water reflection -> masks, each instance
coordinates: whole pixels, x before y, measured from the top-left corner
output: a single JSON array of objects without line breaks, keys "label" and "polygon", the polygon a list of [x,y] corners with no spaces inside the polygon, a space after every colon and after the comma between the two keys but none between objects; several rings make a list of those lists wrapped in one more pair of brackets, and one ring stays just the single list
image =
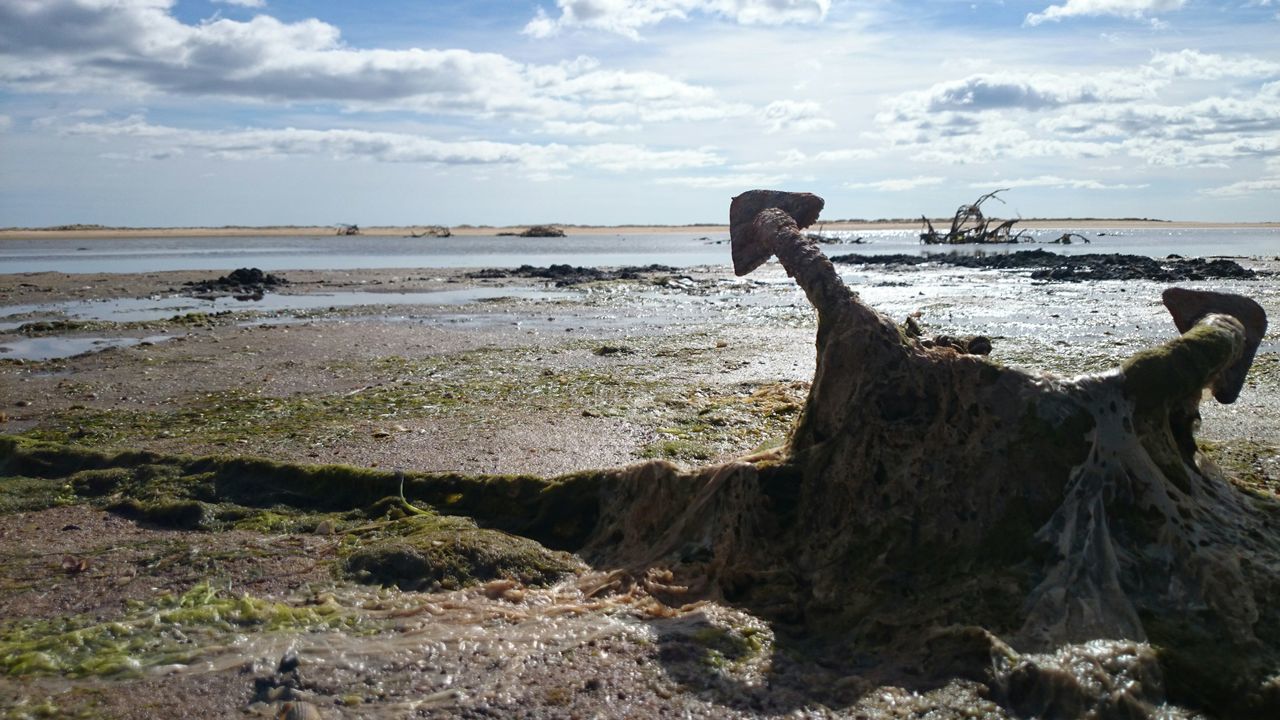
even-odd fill
[{"label": "water reflection", "polygon": [[22,339],[0,343],[0,358],[7,359],[36,361],[66,358],[97,352],[112,348],[130,347],[142,344],[154,344],[171,340],[171,336],[158,335],[139,338],[78,337],[74,338],[58,337],[49,337]]}]

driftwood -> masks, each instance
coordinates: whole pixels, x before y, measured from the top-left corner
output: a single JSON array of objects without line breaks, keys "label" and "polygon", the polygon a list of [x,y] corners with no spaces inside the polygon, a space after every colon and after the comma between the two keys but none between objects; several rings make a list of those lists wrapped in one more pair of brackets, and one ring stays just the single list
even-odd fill
[{"label": "driftwood", "polygon": [[[1167,699],[1237,716],[1280,717],[1280,612],[1272,602],[1280,591],[1280,504],[1241,493],[1198,450],[1194,436],[1203,387],[1223,403],[1235,400],[1267,323],[1261,307],[1244,297],[1173,288],[1163,296],[1182,336],[1128,359],[1118,370],[1072,380],[1031,375],[943,345],[928,348],[859,300],[820,250],[799,231],[815,220],[824,202],[814,195],[751,190],[730,206],[735,271],[744,276],[775,254],[818,312],[817,366],[808,400],[785,449],[694,472],[655,462],[604,476],[583,556],[600,565],[671,573],[672,601],[717,596],[864,656],[940,682],[957,675],[986,683],[992,694],[1020,714],[1057,717],[1153,710]],[[1027,652],[1088,653],[1094,640],[1142,641],[1143,675],[1105,696],[1020,658]]]},{"label": "driftwood", "polygon": [[1063,245],[1072,244],[1074,238],[1088,245],[1091,241],[1086,237],[1077,233],[1071,233],[1067,232],[1052,241],[1048,241],[1048,244],[1061,244]]},{"label": "driftwood", "polygon": [[500,232],[496,234],[499,236],[513,236],[529,238],[554,237],[564,237],[566,234],[564,230],[558,227],[549,225],[535,225],[519,232]]},{"label": "driftwood", "polygon": [[921,242],[927,244],[991,244],[1014,243],[1021,241],[1023,232],[1013,233],[1013,225],[1019,222],[1015,219],[1000,221],[993,226],[993,219],[985,217],[981,205],[992,198],[1001,201],[997,194],[1008,189],[999,189],[981,196],[971,204],[961,205],[954,214],[948,232],[944,235],[938,233],[931,222],[926,216],[922,216]]},{"label": "driftwood", "polygon": [[450,228],[443,226],[428,226],[420,232],[410,231],[410,237],[417,238],[428,237],[447,238],[453,236]]}]

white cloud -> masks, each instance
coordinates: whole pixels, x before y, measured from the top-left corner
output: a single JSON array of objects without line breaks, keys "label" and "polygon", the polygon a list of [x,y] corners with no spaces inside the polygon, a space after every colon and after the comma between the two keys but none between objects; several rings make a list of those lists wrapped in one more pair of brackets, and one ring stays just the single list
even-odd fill
[{"label": "white cloud", "polygon": [[122,138],[140,139],[147,145],[131,157],[162,158],[184,153],[197,153],[228,160],[247,160],[301,156],[394,163],[417,163],[443,165],[517,165],[536,173],[575,168],[622,172],[702,168],[723,165],[723,159],[711,148],[655,150],[641,146],[615,143],[587,145],[512,143],[485,141],[444,141],[412,133],[337,129],[258,128],[228,131],[204,131],[149,124],[141,115],[110,122],[79,122],[62,127],[63,134],[116,141]]},{"label": "white cloud", "polygon": [[744,190],[754,188],[776,188],[788,181],[790,176],[783,174],[773,175],[748,173],[707,176],[666,177],[655,179],[654,183],[664,185],[680,185],[688,187],[701,189],[712,188],[726,188],[738,190]]},{"label": "white cloud", "polygon": [[735,169],[752,171],[782,168],[790,168],[822,164],[847,164],[857,161],[873,159],[881,155],[880,151],[867,148],[842,148],[809,154],[797,149],[791,149],[780,153],[776,159],[736,164]]},{"label": "white cloud", "polygon": [[500,115],[540,120],[665,122],[738,116],[750,110],[721,102],[713,91],[657,72],[631,72],[601,68],[597,61],[582,57],[554,64],[523,64],[500,54],[457,49],[354,49],[344,44],[338,28],[315,19],[287,23],[263,14],[245,22],[221,18],[194,25],[184,24],[171,15],[172,0],[44,0],[24,3],[0,2],[0,83],[19,90],[72,93],[93,90],[140,95],[211,96],[285,103],[335,103],[350,109],[405,109],[429,114]]},{"label": "white cloud", "polygon": [[250,8],[263,8],[267,6],[265,0],[211,0],[216,3],[217,3]]},{"label": "white cloud", "polygon": [[1082,159],[1127,156],[1155,166],[1222,166],[1235,159],[1269,157],[1280,134],[1280,80],[1280,63],[1249,56],[1228,56],[1186,51],[1154,54],[1149,62],[1134,67],[1074,75],[1031,73],[978,74],[892,97],[875,119],[881,128],[875,136],[900,149],[909,149],[918,161],[961,164],[1032,158]]},{"label": "white cloud", "polygon": [[1096,180],[1086,179],[1071,179],[1048,175],[1030,178],[1011,179],[969,184],[973,188],[988,188],[994,186],[1012,189],[1018,188],[1041,187],[1060,189],[1109,190],[1125,190],[1147,188],[1148,184],[1106,184]]},{"label": "white cloud", "polygon": [[771,103],[760,112],[760,119],[769,133],[789,132],[800,133],[832,128],[836,124],[826,117],[819,103],[811,101],[778,100]]},{"label": "white cloud", "polygon": [[624,131],[633,132],[640,128],[636,125],[618,125],[602,123],[593,121],[579,122],[547,121],[542,124],[542,131],[547,134],[562,136],[578,136],[591,137]]},{"label": "white cloud", "polygon": [[865,160],[874,158],[881,155],[880,151],[864,148],[848,148],[823,151],[816,153],[811,158],[813,162],[825,162],[846,163],[858,160]]},{"label": "white cloud", "polygon": [[1091,16],[1110,16],[1134,19],[1141,19],[1153,13],[1176,11],[1184,6],[1186,0],[1067,0],[1064,4],[1050,6],[1041,12],[1028,14],[1025,21],[1029,25],[1035,26],[1047,21],[1059,21],[1065,18]]},{"label": "white cloud", "polygon": [[12,118],[7,115],[0,115],[0,132],[6,132],[12,127],[13,123]]},{"label": "white cloud", "polygon": [[691,15],[702,14],[725,18],[744,24],[817,23],[825,19],[831,4],[830,0],[556,0],[560,15],[554,19],[540,6],[535,16],[524,28],[524,33],[537,38],[549,37],[565,29],[581,28],[615,33],[633,39],[640,39],[639,30],[670,19],[687,20]]},{"label": "white cloud", "polygon": [[1179,166],[1230,167],[1229,161],[1250,158],[1271,158],[1280,157],[1280,136],[1251,138],[1236,138],[1225,141],[1195,144],[1180,140],[1137,138],[1125,141],[1123,146],[1129,154],[1155,166],[1175,167]]},{"label": "white cloud", "polygon": [[904,93],[889,101],[889,111],[898,119],[911,119],[918,116],[952,112],[978,112],[988,110],[1042,110],[1078,104],[1132,100],[1152,97],[1165,81],[1154,77],[1151,73],[1106,73],[1098,75],[1072,75],[1006,72],[975,74],[959,80],[938,83],[924,91]]},{"label": "white cloud", "polygon": [[1240,78],[1263,78],[1280,76],[1280,63],[1251,57],[1239,58],[1230,58],[1217,54],[1204,53],[1193,49],[1185,49],[1179,52],[1155,53],[1148,65],[1158,72],[1171,76],[1207,80],[1217,80],[1225,77]]},{"label": "white cloud", "polygon": [[707,167],[720,165],[724,162],[712,148],[703,148],[683,150],[655,151],[641,146],[622,144],[597,144],[570,148],[564,152],[567,164],[601,169],[617,172],[664,170]]},{"label": "white cloud", "polygon": [[1147,103],[1074,109],[1061,115],[1041,120],[1036,126],[1043,130],[1077,138],[1120,139],[1140,137],[1176,140],[1192,143],[1216,142],[1225,136],[1265,135],[1280,132],[1280,103],[1261,94],[1251,98],[1233,98],[1211,97],[1181,105],[1164,105]]},{"label": "white cloud", "polygon": [[1261,178],[1257,180],[1242,181],[1223,186],[1201,190],[1202,194],[1215,197],[1237,197],[1253,195],[1264,193],[1280,193],[1280,175]]},{"label": "white cloud", "polygon": [[851,189],[867,189],[882,192],[900,192],[913,190],[921,187],[937,185],[944,182],[945,178],[934,176],[917,176],[910,178],[889,179],[871,182],[851,183],[846,183],[845,187]]}]

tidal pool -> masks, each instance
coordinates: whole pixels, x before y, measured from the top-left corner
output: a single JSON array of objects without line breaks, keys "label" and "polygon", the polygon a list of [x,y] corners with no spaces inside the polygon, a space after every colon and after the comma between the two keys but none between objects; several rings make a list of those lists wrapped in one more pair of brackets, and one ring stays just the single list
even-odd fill
[{"label": "tidal pool", "polygon": [[406,293],[384,292],[350,292],[299,294],[265,294],[260,297],[241,299],[231,296],[204,298],[177,295],[99,300],[81,300],[53,303],[0,306],[0,331],[17,329],[27,322],[56,319],[113,322],[143,322],[160,320],[187,313],[258,312],[288,312],[320,309],[391,305],[456,305],[507,298],[534,301],[574,299],[579,293],[531,288],[487,287],[471,287],[454,290]]},{"label": "tidal pool", "polygon": [[171,340],[173,336],[161,335],[154,335],[141,338],[117,337],[39,337],[0,342],[0,359],[29,360],[36,361],[66,358],[97,352],[112,348],[130,347],[142,344],[155,344]]}]

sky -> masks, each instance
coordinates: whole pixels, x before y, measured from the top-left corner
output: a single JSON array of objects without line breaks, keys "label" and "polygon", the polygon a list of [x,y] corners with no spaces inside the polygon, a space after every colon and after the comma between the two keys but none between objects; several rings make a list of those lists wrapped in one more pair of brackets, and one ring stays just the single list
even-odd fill
[{"label": "sky", "polygon": [[1129,217],[1213,221],[1280,221],[1280,0],[1037,0],[1032,2],[845,0],[0,0],[0,228],[92,223],[117,226],[531,224],[726,223],[729,198],[752,187],[814,192],[827,199],[824,219],[943,216],[991,189],[1008,188],[987,210],[1002,217]]}]

